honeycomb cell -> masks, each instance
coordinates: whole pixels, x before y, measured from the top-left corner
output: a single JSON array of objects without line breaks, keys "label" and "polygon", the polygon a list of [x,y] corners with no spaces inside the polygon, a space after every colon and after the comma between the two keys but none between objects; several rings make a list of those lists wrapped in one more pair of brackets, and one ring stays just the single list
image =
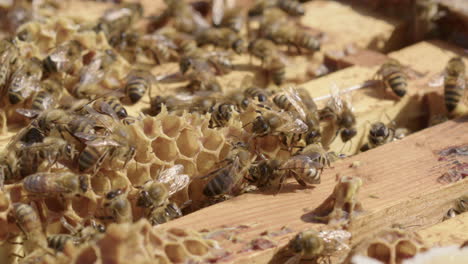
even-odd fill
[{"label": "honeycomb cell", "polygon": [[89,199],[85,197],[77,197],[72,200],[72,207],[75,213],[81,217],[81,218],[85,218],[89,216],[90,214],[96,210],[96,204],[92,201]]},{"label": "honeycomb cell", "polygon": [[127,168],[127,176],[132,185],[141,185],[152,178],[150,176],[150,171],[149,164],[140,164],[137,162],[131,162]]},{"label": "honeycomb cell", "polygon": [[185,230],[178,228],[172,228],[166,231],[168,232],[168,233],[178,237],[187,237],[188,235],[188,234]]},{"label": "honeycomb cell", "polygon": [[11,203],[20,202],[22,198],[22,187],[17,185],[18,186],[15,186],[9,190],[10,197]]},{"label": "honeycomb cell", "polygon": [[184,174],[191,175],[195,175],[196,173],[196,167],[194,163],[192,161],[184,159],[179,159],[174,162],[176,164],[180,164],[184,166]]},{"label": "honeycomb cell", "polygon": [[160,137],[153,141],[152,144],[153,151],[157,158],[158,158],[163,161],[168,161],[166,162],[172,161],[177,157],[178,153],[177,145],[176,145],[174,141],[168,140]]},{"label": "honeycomb cell", "polygon": [[178,117],[170,115],[167,115],[161,120],[162,130],[165,135],[171,138],[176,138],[179,133],[181,129],[181,119]]},{"label": "honeycomb cell", "polygon": [[163,246],[163,242],[162,239],[155,234],[151,232],[149,234],[149,241],[155,248],[159,248]]},{"label": "honeycomb cell", "polygon": [[200,241],[198,240],[193,240],[189,239],[191,240],[186,240],[183,242],[185,247],[190,254],[198,256],[202,256],[208,253],[209,249],[207,246]]},{"label": "honeycomb cell", "polygon": [[372,243],[368,248],[368,252],[367,253],[369,257],[379,260],[385,263],[390,263],[391,257],[391,249],[386,245],[382,243]]},{"label": "honeycomb cell", "polygon": [[185,156],[188,157],[193,157],[198,153],[200,149],[199,143],[199,138],[196,132],[192,130],[188,129],[184,129],[180,134],[176,141],[180,153]]},{"label": "honeycomb cell", "polygon": [[6,219],[4,219],[0,218],[0,226],[4,227],[0,229],[0,241],[7,241],[5,240],[9,237],[10,233],[11,230],[9,228],[5,228],[8,227],[8,223]]},{"label": "honeycomb cell", "polygon": [[179,244],[167,244],[164,248],[166,255],[169,259],[171,262],[176,263],[182,262],[186,260],[187,258],[187,254],[183,246]]},{"label": "honeycomb cell", "polygon": [[111,190],[111,185],[110,180],[106,177],[100,174],[97,175],[91,178],[91,183],[92,189],[95,193],[99,195],[103,195]]},{"label": "honeycomb cell", "polygon": [[218,150],[224,142],[224,139],[222,135],[219,131],[211,129],[206,129],[208,130],[204,131],[204,136],[202,142],[203,145],[206,149],[214,151]]},{"label": "honeycomb cell", "polygon": [[156,178],[159,174],[164,168],[164,165],[157,163],[153,163],[152,165],[151,163],[150,170],[150,175],[152,179],[156,179]]},{"label": "honeycomb cell", "polygon": [[224,157],[225,159],[231,150],[232,148],[233,147],[229,144],[224,144],[224,145],[219,153],[219,155],[218,156],[220,160],[224,159]]},{"label": "honeycomb cell", "polygon": [[418,252],[418,250],[416,246],[411,241],[405,240],[401,240],[403,241],[399,241],[395,248],[396,252],[396,261],[399,262],[405,259],[411,258],[415,256]]},{"label": "honeycomb cell", "polygon": [[204,174],[208,172],[209,170],[213,168],[215,164],[218,160],[216,156],[214,154],[205,152],[201,152],[197,157],[197,161],[196,162],[198,171],[200,174]]},{"label": "honeycomb cell", "polygon": [[146,136],[152,139],[155,138],[160,135],[161,132],[159,130],[160,125],[160,121],[158,119],[158,121],[151,117],[146,117],[148,118],[143,119],[143,131]]},{"label": "honeycomb cell", "polygon": [[76,258],[74,263],[79,264],[84,263],[88,263],[93,264],[91,263],[96,263],[98,259],[98,256],[95,249],[91,246],[88,246],[80,252],[80,253]]}]

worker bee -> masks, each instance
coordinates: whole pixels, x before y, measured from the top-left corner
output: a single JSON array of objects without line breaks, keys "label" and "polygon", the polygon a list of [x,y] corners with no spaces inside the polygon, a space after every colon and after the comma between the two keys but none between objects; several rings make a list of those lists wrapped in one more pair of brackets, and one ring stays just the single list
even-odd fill
[{"label": "worker bee", "polygon": [[194,57],[185,56],[181,58],[179,63],[180,71],[187,79],[191,81],[188,87],[192,90],[213,91],[221,91],[221,86],[216,78],[214,70],[211,66],[206,60]]},{"label": "worker bee", "polygon": [[305,9],[301,3],[295,0],[277,0],[277,6],[285,12],[292,16],[301,16],[305,14]]},{"label": "worker bee", "polygon": [[281,165],[280,169],[286,170],[285,177],[292,175],[300,185],[305,186],[308,184],[319,184],[321,180],[321,174],[325,165],[318,161],[319,157],[312,155],[307,155],[299,154],[291,157],[285,162]]},{"label": "worker bee", "polygon": [[371,129],[369,130],[368,139],[368,144],[362,147],[361,151],[374,148],[396,140],[402,139],[404,137],[408,134],[408,130],[404,128],[399,128],[395,129],[387,126],[381,122],[376,122],[371,125]]},{"label": "worker bee", "polygon": [[127,96],[132,103],[136,103],[145,95],[146,91],[150,89],[153,82],[154,77],[150,72],[143,70],[134,70],[129,73],[127,77],[127,81],[125,87],[125,91]]},{"label": "worker bee", "polygon": [[212,45],[221,47],[226,49],[230,49],[234,50],[238,54],[244,53],[245,48],[243,39],[234,31],[228,28],[209,28],[199,32],[196,36],[196,40],[199,45],[212,44]]},{"label": "worker bee", "polygon": [[123,105],[117,97],[113,96],[105,96],[97,98],[92,104],[93,109],[100,113],[107,114],[113,117],[117,117],[117,119],[122,119],[127,117],[128,115],[127,111]]},{"label": "worker bee", "polygon": [[78,83],[73,87],[72,94],[79,98],[90,98],[96,92],[93,86],[103,80],[113,64],[117,61],[117,54],[109,49],[95,56],[88,65],[86,65],[80,70]]},{"label": "worker bee", "polygon": [[74,145],[69,143],[65,140],[61,138],[53,137],[45,137],[42,142],[33,143],[32,145],[22,147],[19,151],[18,154],[19,157],[30,156],[34,157],[34,160],[38,161],[45,160],[52,164],[60,159],[65,160],[73,160],[75,155]]},{"label": "worker bee", "polygon": [[183,214],[181,208],[176,204],[172,202],[170,202],[161,206],[152,208],[152,209],[147,217],[150,222],[153,226],[165,223],[171,220],[181,217]]},{"label": "worker bee", "polygon": [[15,66],[18,61],[19,52],[17,47],[12,43],[4,39],[0,41],[0,90],[7,84],[9,79],[11,75],[15,70]]},{"label": "worker bee", "polygon": [[461,57],[454,57],[449,61],[445,71],[444,86],[444,96],[446,109],[450,112],[454,111],[463,96],[464,96],[466,83],[465,76],[465,65]]},{"label": "worker bee", "polygon": [[280,190],[285,179],[284,175],[284,171],[280,169],[282,162],[276,159],[270,159],[268,160],[262,160],[259,162],[250,166],[248,170],[248,174],[245,178],[248,182],[260,188],[275,186]]},{"label": "worker bee", "polygon": [[98,23],[95,28],[96,31],[102,31],[106,35],[108,39],[126,30],[132,26],[135,22],[143,16],[143,6],[139,3],[122,3],[118,7],[109,9],[105,11],[104,15],[100,18]]},{"label": "worker bee", "polygon": [[[153,59],[157,64],[161,64],[168,61],[173,57],[177,57],[174,51],[178,49],[178,45],[172,40],[168,36],[158,33],[154,33],[142,36],[139,42],[140,47],[148,56],[148,57]],[[189,50],[194,48],[187,43],[183,37],[180,37],[181,44],[190,46],[184,46],[181,50],[185,48]],[[178,37],[184,35],[183,33],[173,33],[173,37]],[[196,42],[192,39],[193,43],[196,48]]]},{"label": "worker bee", "polygon": [[39,128],[43,133],[49,135],[53,135],[53,132],[56,131],[61,135],[63,131],[67,131],[67,124],[72,120],[73,116],[68,112],[64,110],[58,109],[50,109],[40,113],[34,121],[33,119],[33,124]]},{"label": "worker bee", "polygon": [[209,27],[209,25],[198,11],[193,8],[191,4],[183,0],[167,0],[165,2],[167,6],[166,10],[161,14],[157,16],[150,16],[149,31],[153,31],[158,28],[165,24],[172,18],[172,24],[174,28],[178,31],[189,34],[196,33],[204,29]]},{"label": "worker bee", "polygon": [[318,262],[320,259],[329,258],[338,252],[350,249],[346,242],[352,237],[350,232],[343,230],[323,230],[318,232],[312,229],[299,232],[288,244],[288,249],[294,253],[295,255],[289,259],[284,263],[291,264],[297,264],[303,259],[313,260]]},{"label": "worker bee", "polygon": [[[332,88],[332,96],[325,108],[319,111],[321,121],[322,120],[330,120],[335,132],[333,137],[330,142],[335,139],[336,135],[340,134],[342,141],[346,142],[350,140],[357,134],[356,127],[356,118],[353,112],[353,108],[351,104],[351,96],[349,92],[345,94],[340,94],[338,87],[334,86]],[[328,145],[329,141],[328,143],[324,145]]]},{"label": "worker bee", "polygon": [[262,61],[262,66],[267,58],[273,57],[277,56],[278,51],[276,46],[271,40],[263,38],[257,38],[250,42],[248,46],[248,50],[250,54],[258,58]]},{"label": "worker bee", "polygon": [[455,216],[463,213],[468,211],[468,197],[467,195],[463,195],[455,201],[455,207],[449,209],[445,215],[443,219],[444,220],[446,220],[455,217]]},{"label": "worker bee", "polygon": [[225,27],[230,29],[236,32],[240,32],[245,23],[245,16],[243,12],[242,8],[236,7],[230,3],[234,1],[227,1],[225,4],[225,0],[217,0],[213,1],[212,10],[212,15],[213,25],[217,27]]},{"label": "worker bee", "polygon": [[161,171],[158,176],[156,180],[151,180],[145,183],[141,188],[138,198],[137,202],[137,206],[145,208],[155,207],[159,207],[164,205],[168,203],[168,199],[174,194],[183,189],[188,185],[190,181],[190,177],[186,174],[182,174],[184,169],[184,165],[177,164],[168,169]]},{"label": "worker bee", "polygon": [[15,151],[8,151],[0,154],[0,177],[1,181],[0,183],[3,189],[3,184],[6,183],[10,183],[14,181],[19,179],[21,175],[19,169],[20,163]]},{"label": "worker bee", "polygon": [[224,161],[223,161],[226,165],[209,173],[201,178],[211,178],[209,182],[205,186],[203,190],[203,194],[208,197],[216,197],[224,194],[235,193],[239,182],[243,179],[243,175],[252,162],[256,157],[250,153],[248,145],[242,142],[237,142],[233,147]]},{"label": "worker bee", "polygon": [[64,247],[65,247],[66,243],[70,242],[75,245],[79,245],[80,242],[78,238],[72,235],[68,234],[55,234],[47,237],[47,239],[48,247],[53,249],[57,251],[63,251]]},{"label": "worker bee", "polygon": [[27,204],[21,203],[14,203],[12,213],[13,217],[15,220],[16,224],[23,233],[25,235],[25,239],[23,241],[23,247],[27,253],[31,252],[38,247],[47,248],[47,241],[44,233],[42,228],[42,224],[39,216],[36,210],[31,206]]},{"label": "worker bee", "polygon": [[11,80],[8,87],[8,96],[10,104],[17,104],[23,101],[28,98],[33,92],[37,90],[39,86],[39,82],[42,77],[42,64],[40,60],[34,57],[23,62],[23,64],[15,71],[11,77]]},{"label": "worker bee", "polygon": [[257,0],[249,10],[248,13],[249,16],[258,16],[263,14],[266,9],[269,9],[277,6],[278,1],[276,0]]},{"label": "worker bee", "polygon": [[118,223],[129,223],[133,222],[133,216],[131,204],[123,190],[119,189],[108,192],[106,195],[106,201],[103,206],[110,212],[110,215],[104,218],[110,219]]},{"label": "worker bee", "polygon": [[400,63],[400,62],[395,59],[390,59],[382,65],[376,74],[377,77],[382,79],[385,88],[390,88],[397,96],[402,97],[406,94],[407,89],[408,85],[408,75],[405,73],[404,68]]},{"label": "worker bee", "polygon": [[226,126],[226,124],[230,121],[232,117],[237,111],[238,114],[238,110],[235,105],[228,103],[217,103],[217,104],[211,107],[210,114],[211,112],[210,126],[211,128],[222,127]]},{"label": "worker bee", "polygon": [[27,176],[23,181],[23,187],[27,192],[35,194],[44,195],[44,196],[58,194],[68,197],[78,196],[83,195],[88,191],[89,187],[89,181],[88,176],[84,175],[80,175],[70,172],[42,172]]},{"label": "worker bee", "polygon": [[164,39],[170,43],[172,43],[167,45],[173,46],[171,45],[175,44],[176,48],[175,48],[178,53],[184,55],[189,56],[194,55],[194,54],[199,52],[199,49],[195,40],[193,36],[185,33],[179,32],[171,28],[165,28],[165,30],[160,32],[160,36],[162,36],[158,38]]},{"label": "worker bee", "polygon": [[68,72],[71,68],[73,64],[76,60],[80,59],[81,53],[84,49],[84,46],[80,42],[75,40],[71,40],[59,46],[50,54],[46,57],[43,61],[44,72],[48,74],[59,72]]},{"label": "worker bee", "polygon": [[112,36],[109,40],[109,44],[122,56],[128,61],[132,63],[136,62],[137,54],[141,52],[142,48],[140,45],[141,41],[141,37],[139,33],[132,31],[124,31]]}]

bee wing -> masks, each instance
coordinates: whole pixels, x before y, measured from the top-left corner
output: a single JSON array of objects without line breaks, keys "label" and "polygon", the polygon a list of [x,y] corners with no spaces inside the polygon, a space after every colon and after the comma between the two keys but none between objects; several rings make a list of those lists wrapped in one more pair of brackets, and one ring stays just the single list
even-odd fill
[{"label": "bee wing", "polygon": [[73,135],[79,138],[83,139],[87,141],[92,141],[96,139],[97,137],[96,135],[92,134],[85,133],[81,132],[76,132],[74,133],[73,134]]},{"label": "bee wing", "polygon": [[199,30],[205,29],[210,27],[210,25],[208,23],[199,12],[193,9],[192,8],[192,13],[193,23],[195,23],[197,27],[198,31]]},{"label": "bee wing", "polygon": [[155,82],[166,83],[171,83],[178,82],[186,80],[186,76],[185,76],[179,71],[171,74],[168,74],[156,76],[154,78]]},{"label": "bee wing", "polygon": [[304,110],[305,108],[304,103],[303,105],[302,100],[299,95],[297,91],[291,86],[290,86],[282,90],[285,92],[285,95],[294,107],[299,114],[302,119],[305,120],[306,118],[306,114]]},{"label": "bee wing", "polygon": [[99,138],[91,141],[87,141],[86,144],[92,146],[96,147],[105,146],[121,146],[121,144],[116,141],[112,139],[104,138]]},{"label": "bee wing", "polygon": [[102,62],[102,58],[98,57],[98,58],[92,60],[89,65],[86,66],[82,68],[80,75],[80,79],[79,84],[82,85],[88,85],[97,83],[103,79],[104,77],[104,72],[100,70],[100,69]]},{"label": "bee wing", "polygon": [[172,167],[161,172],[158,178],[159,182],[165,183],[169,185],[169,195],[171,195],[185,188],[190,182],[190,178],[187,174],[182,174],[184,170],[184,166],[180,164],[177,164]]},{"label": "bee wing", "polygon": [[295,164],[295,161],[300,160],[304,161],[305,162],[310,162],[314,161],[308,156],[304,155],[295,155],[291,157],[281,165],[281,169],[292,169],[296,167],[293,167],[293,164]]},{"label": "bee wing", "polygon": [[212,7],[212,17],[213,23],[215,26],[219,26],[221,24],[224,14],[225,7],[224,2],[226,0],[213,0]]},{"label": "bee wing", "polygon": [[335,252],[350,249],[349,244],[348,246],[347,242],[351,237],[351,233],[347,231],[343,230],[323,230],[319,232],[318,236],[322,238],[324,241],[326,246],[326,250],[329,252]]},{"label": "bee wing", "polygon": [[37,116],[42,112],[39,110],[29,109],[19,108],[15,110],[17,111],[16,112],[24,116],[29,118],[33,118]]},{"label": "bee wing", "polygon": [[445,71],[442,71],[442,72],[435,74],[429,79],[428,84],[431,87],[439,87],[443,85],[444,84],[445,76],[446,75]]},{"label": "bee wing", "polygon": [[329,101],[328,102],[328,106],[333,109],[336,113],[340,113],[343,111],[344,105],[343,101],[342,100],[339,87],[335,84],[333,84],[330,89],[330,93],[331,97]]},{"label": "bee wing", "polygon": [[101,103],[100,107],[103,112],[111,116],[114,120],[118,121],[119,119],[118,115],[117,114],[114,110],[109,104],[105,102],[101,102],[100,105]]},{"label": "bee wing", "polygon": [[131,10],[127,8],[117,8],[119,9],[114,9],[106,11],[103,17],[104,19],[105,20],[111,22],[116,20],[122,17],[131,15]]},{"label": "bee wing", "polygon": [[308,127],[301,119],[297,119],[290,118],[290,119],[285,121],[284,125],[276,129],[278,132],[293,133],[302,134],[307,132],[308,131]]}]

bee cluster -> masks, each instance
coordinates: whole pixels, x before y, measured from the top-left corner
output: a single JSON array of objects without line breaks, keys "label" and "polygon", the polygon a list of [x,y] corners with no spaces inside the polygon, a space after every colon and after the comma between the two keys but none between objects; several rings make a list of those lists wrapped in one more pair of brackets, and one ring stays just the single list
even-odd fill
[{"label": "bee cluster", "polygon": [[[338,136],[345,144],[357,135],[356,118],[348,93],[335,87],[327,104],[320,109],[306,89],[286,84],[286,54],[310,55],[320,50],[321,36],[294,20],[306,13],[301,1],[277,0],[258,0],[248,9],[233,5],[232,1],[214,1],[206,6],[181,0],[165,0],[166,8],[157,14],[146,16],[142,5],[137,2],[114,3],[97,21],[78,21],[54,14],[63,8],[61,1],[45,1],[16,1],[0,9],[4,30],[11,33],[0,40],[0,82],[2,106],[0,112],[2,134],[13,136],[0,154],[0,237],[5,241],[21,236],[23,253],[28,258],[42,257],[41,252],[63,251],[68,246],[88,245],[81,248],[87,255],[102,256],[101,241],[117,239],[123,248],[131,243],[114,237],[117,229],[113,223],[151,233],[147,224],[128,225],[144,218],[152,225],[162,224],[201,207],[224,200],[253,188],[280,192],[285,180],[292,177],[302,186],[319,185],[323,169],[343,156],[328,149]],[[463,61],[455,58],[449,64],[445,81],[447,109],[452,112],[457,106],[464,88],[460,82],[465,72]],[[398,98],[406,94],[407,76],[399,62],[390,59],[376,74]],[[364,151],[401,138],[408,132],[380,122],[372,125]],[[339,187],[330,199],[334,205],[326,205],[324,219],[341,218],[347,204],[360,207],[357,201],[341,198]],[[212,246],[205,244],[191,253],[192,239],[170,245],[159,246],[173,252],[189,251],[190,255],[205,256]],[[219,80],[225,75],[246,70],[256,72],[256,77],[247,74],[235,85],[223,85]],[[239,58],[246,54],[259,59],[260,65],[239,65]],[[179,68],[170,74],[155,74],[158,67],[175,65]],[[332,135],[324,135],[323,125],[332,126]],[[146,234],[135,239],[162,240]],[[166,250],[167,263],[186,259],[172,259]],[[186,249],[177,248],[183,243]]]}]

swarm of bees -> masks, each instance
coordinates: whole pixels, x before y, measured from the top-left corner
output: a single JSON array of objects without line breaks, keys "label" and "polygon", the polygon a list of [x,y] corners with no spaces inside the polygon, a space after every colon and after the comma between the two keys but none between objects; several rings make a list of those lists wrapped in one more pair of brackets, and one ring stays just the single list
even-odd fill
[{"label": "swarm of bees", "polygon": [[[342,156],[330,150],[330,145],[338,138],[345,143],[356,137],[358,128],[350,91],[333,86],[327,103],[321,108],[305,88],[290,84],[287,78],[288,54],[312,55],[321,49],[322,38],[293,18],[305,15],[304,1],[258,0],[247,9],[236,5],[235,1],[213,0],[207,10],[183,0],[165,0],[166,8],[158,14],[146,15],[142,5],[136,2],[115,3],[95,21],[81,23],[65,20],[54,20],[43,10],[60,8],[54,1],[42,1],[39,7],[22,0],[0,11],[7,14],[9,36],[0,40],[0,90],[3,105],[0,109],[0,115],[5,121],[3,131],[21,124],[24,128],[19,130],[0,154],[0,187],[11,199],[11,210],[8,215],[8,222],[12,227],[8,238],[21,236],[25,257],[37,248],[52,254],[63,250],[68,243],[75,246],[100,239],[111,223],[127,224],[145,217],[151,225],[161,225],[197,208],[201,203],[188,191],[194,181],[202,184],[200,199],[215,203],[251,190],[280,192],[289,178],[306,188],[320,184],[323,171]],[[191,170],[183,163],[187,155],[172,164],[149,168],[150,179],[138,183],[120,184],[115,173],[121,171],[130,179],[128,166],[138,171],[139,158],[146,150],[139,140],[139,134],[148,134],[145,119],[155,120],[163,114],[184,119],[189,115],[208,120],[202,129],[218,133],[229,147],[217,161],[203,173]],[[296,254],[287,263],[295,263],[304,257],[316,259],[326,257],[339,241],[350,238],[345,231],[327,232],[304,231],[291,241],[289,247]],[[362,183],[359,179],[343,178],[316,218],[327,223],[334,218],[351,218],[354,210],[358,211],[362,205],[354,197]],[[465,67],[462,59],[454,58],[448,63],[444,83],[447,110],[452,111],[460,102],[465,86]],[[399,97],[405,96],[409,77],[405,72],[405,67],[395,60],[389,60],[375,73],[382,86]],[[371,149],[404,137],[408,131],[378,122],[371,125],[367,143],[362,150]],[[246,54],[258,61],[249,64],[255,75],[248,74],[231,87],[220,82],[221,77],[243,68],[235,61]],[[176,64],[174,72],[155,75],[154,68]],[[100,178],[107,178],[105,193],[98,193]],[[49,232],[49,226],[59,222],[59,231]],[[153,152],[168,152],[172,150],[152,146]],[[168,91],[174,82],[180,84],[177,91]],[[179,200],[181,192],[188,192],[189,199]],[[90,205],[85,209],[77,210],[81,202]],[[332,128],[328,136],[324,131],[324,126]],[[461,213],[460,206],[449,214]],[[177,149],[186,147],[177,140]],[[268,144],[274,147],[275,151],[268,151]],[[166,154],[152,153],[159,158]]]}]

